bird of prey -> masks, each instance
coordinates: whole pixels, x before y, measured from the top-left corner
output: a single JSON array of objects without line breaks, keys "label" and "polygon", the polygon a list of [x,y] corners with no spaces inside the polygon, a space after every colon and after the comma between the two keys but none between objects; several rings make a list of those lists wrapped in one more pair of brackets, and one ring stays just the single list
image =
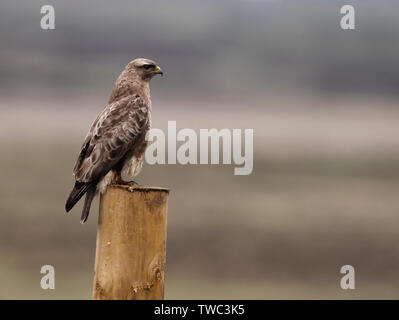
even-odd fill
[{"label": "bird of prey", "polygon": [[81,224],[86,221],[89,214],[91,203],[97,191],[103,193],[109,184],[123,182],[121,174],[125,175],[132,180],[141,170],[144,158],[144,153],[147,146],[146,135],[151,126],[151,113],[152,107],[150,97],[149,81],[157,74],[163,75],[163,71],[155,62],[148,59],[138,58],[129,63],[117,79],[107,105],[93,123],[83,143],[73,170],[75,184],[66,202],[65,209],[68,213],[78,201],[86,194],[85,200],[81,217]]}]

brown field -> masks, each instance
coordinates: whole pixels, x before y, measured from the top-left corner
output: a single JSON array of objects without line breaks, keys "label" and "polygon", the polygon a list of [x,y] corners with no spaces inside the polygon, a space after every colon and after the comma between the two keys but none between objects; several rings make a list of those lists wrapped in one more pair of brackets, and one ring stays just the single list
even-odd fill
[{"label": "brown field", "polygon": [[[184,112],[185,102],[165,104],[154,97],[154,127],[165,127],[167,120],[176,120],[178,128],[224,128],[228,117],[228,128],[255,128],[254,171],[251,176],[233,176],[233,166],[202,165],[192,166],[171,165],[145,166],[138,179],[140,183],[170,188],[167,255],[166,298],[214,298],[275,298],[399,298],[398,212],[399,168],[398,111],[387,101],[268,100],[264,103],[256,102],[244,109],[238,107],[238,103],[218,109],[218,103],[207,101],[191,102],[190,112]],[[2,121],[1,133],[0,238],[0,298],[86,299],[91,297],[97,216],[97,202],[93,208],[87,224],[79,225],[81,203],[68,215],[63,212],[64,201],[73,183],[71,170],[81,142],[98,109],[86,106],[101,105],[94,100],[77,98],[72,103],[49,101],[39,106],[16,100],[1,102],[9,107],[0,109]],[[344,263],[356,267],[356,290],[348,292],[339,288],[339,269]],[[56,272],[56,291],[43,291],[40,287],[40,267],[45,264],[54,265]],[[213,110],[211,118],[205,110]]]}]

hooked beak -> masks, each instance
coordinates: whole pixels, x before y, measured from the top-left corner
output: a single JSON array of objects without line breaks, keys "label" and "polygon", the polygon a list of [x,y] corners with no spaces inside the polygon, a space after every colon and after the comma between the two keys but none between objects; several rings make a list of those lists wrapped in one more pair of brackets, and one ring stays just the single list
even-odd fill
[{"label": "hooked beak", "polygon": [[159,75],[163,76],[163,71],[158,65],[153,72],[155,73],[153,74],[161,74]]}]

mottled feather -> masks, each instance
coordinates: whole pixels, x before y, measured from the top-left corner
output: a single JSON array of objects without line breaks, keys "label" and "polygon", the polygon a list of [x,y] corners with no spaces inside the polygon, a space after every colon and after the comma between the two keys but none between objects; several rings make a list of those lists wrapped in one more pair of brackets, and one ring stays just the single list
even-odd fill
[{"label": "mottled feather", "polygon": [[150,112],[149,108],[139,96],[128,96],[109,105],[102,111],[94,122],[86,138],[81,150],[73,171],[76,180],[82,182],[89,182],[97,180],[107,174],[126,154],[130,150],[135,149],[135,147],[143,148],[143,146],[136,146],[137,143],[143,144],[143,137],[149,129],[150,119]]},{"label": "mottled feather", "polygon": [[66,202],[65,208],[68,213],[85,193],[86,198],[82,214],[81,223],[85,222],[88,216],[91,203],[97,190],[104,192],[109,184],[122,173],[126,174],[131,178],[137,175],[141,169],[147,144],[145,137],[151,126],[151,106],[149,82],[152,77],[157,74],[163,74],[162,70],[153,61],[140,58],[130,62],[118,78],[112,91],[108,104],[101,112],[93,123],[83,143],[73,170],[75,178],[75,184]]}]

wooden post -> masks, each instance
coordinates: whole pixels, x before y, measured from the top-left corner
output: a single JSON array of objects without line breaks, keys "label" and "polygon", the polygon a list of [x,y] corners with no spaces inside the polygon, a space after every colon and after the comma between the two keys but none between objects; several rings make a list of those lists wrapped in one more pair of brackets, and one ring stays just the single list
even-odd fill
[{"label": "wooden post", "polygon": [[133,300],[164,299],[164,279],[166,256],[166,238],[168,198],[169,190],[162,188],[121,185],[111,185],[101,197],[96,249],[95,270],[93,289],[93,299],[102,300]]}]

